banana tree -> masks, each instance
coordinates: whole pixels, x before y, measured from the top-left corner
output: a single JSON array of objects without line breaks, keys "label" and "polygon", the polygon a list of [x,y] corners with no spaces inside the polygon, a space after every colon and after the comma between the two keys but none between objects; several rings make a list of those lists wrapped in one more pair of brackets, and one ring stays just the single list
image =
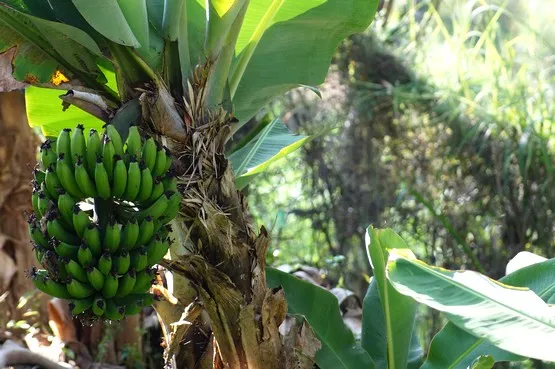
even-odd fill
[{"label": "banana tree", "polygon": [[281,335],[278,328],[284,319],[287,308],[283,290],[266,288],[265,257],[270,239],[264,226],[257,230],[249,216],[246,200],[236,187],[236,176],[242,175],[241,187],[249,180],[248,171],[293,149],[300,144],[298,139],[285,139],[265,155],[260,149],[271,132],[263,129],[241,148],[253,149],[239,155],[249,161],[238,163],[241,172],[235,174],[226,154],[233,134],[275,97],[294,87],[317,85],[323,81],[333,53],[339,42],[350,34],[362,31],[370,24],[377,7],[378,0],[94,0],[0,0],[0,54],[10,59],[10,76],[28,86],[27,97],[30,123],[41,128],[46,136],[54,136],[63,129],[81,123],[90,128],[97,128],[108,122],[114,123],[125,137],[126,128],[132,123],[168,147],[176,160],[175,167],[183,197],[178,220],[174,222],[175,242],[164,265],[172,273],[167,290],[159,287],[166,299],[156,303],[167,343],[166,359],[179,367],[274,368],[311,367],[318,343],[304,326]]}]

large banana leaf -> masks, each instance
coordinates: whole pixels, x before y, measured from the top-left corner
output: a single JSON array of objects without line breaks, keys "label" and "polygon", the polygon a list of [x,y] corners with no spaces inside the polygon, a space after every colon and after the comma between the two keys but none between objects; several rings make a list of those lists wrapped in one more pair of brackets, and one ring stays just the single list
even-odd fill
[{"label": "large banana leaf", "polygon": [[290,313],[303,315],[317,335],[323,347],[317,352],[316,359],[318,366],[323,369],[370,369],[375,368],[373,361],[365,350],[356,342],[352,333],[342,320],[337,299],[334,295],[322,288],[301,280],[291,275],[272,268],[266,268],[267,283],[270,288],[280,287],[284,289]]},{"label": "large banana leaf", "polygon": [[[428,358],[421,369],[466,369],[478,356],[489,354],[496,362],[503,361],[518,361],[524,358],[498,348],[484,338],[475,337],[452,323],[448,323],[433,339],[429,351]],[[529,288],[545,301],[552,297],[555,292],[555,259],[521,268],[499,280],[505,284],[517,287],[525,287]]]},{"label": "large banana leaf", "polygon": [[366,240],[368,251],[374,274],[369,290],[364,300],[362,342],[364,348],[368,351],[375,362],[378,369],[406,369],[408,361],[410,344],[413,336],[413,328],[416,308],[416,304],[412,299],[401,294],[394,289],[386,278],[386,264],[390,250],[394,249],[398,252],[402,252],[409,257],[415,258],[402,239],[390,229],[376,229],[369,227],[367,231]]},{"label": "large banana leaf", "polygon": [[445,312],[452,323],[478,337],[486,338],[500,348],[520,355],[548,361],[555,361],[555,353],[551,344],[555,339],[555,307],[548,305],[530,289],[512,287],[490,279],[478,273],[470,271],[451,271],[429,266],[422,262],[409,259],[392,251],[387,267],[388,279],[399,292],[408,296],[435,309]]}]

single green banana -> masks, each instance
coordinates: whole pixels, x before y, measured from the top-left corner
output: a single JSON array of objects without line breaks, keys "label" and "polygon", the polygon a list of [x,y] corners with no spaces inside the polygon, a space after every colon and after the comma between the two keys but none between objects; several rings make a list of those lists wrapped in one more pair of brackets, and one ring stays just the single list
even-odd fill
[{"label": "single green banana", "polygon": [[142,149],[141,137],[137,126],[130,126],[128,136],[126,142],[126,154],[130,157],[135,155],[139,161],[141,157]]},{"label": "single green banana", "polygon": [[98,155],[96,162],[95,171],[94,176],[98,195],[103,199],[108,199],[111,195],[110,182],[108,174],[106,169],[103,163],[103,157]]},{"label": "single green banana", "polygon": [[127,186],[127,178],[128,174],[127,172],[127,168],[121,156],[117,155],[113,158],[115,159],[114,170],[114,177],[112,187],[112,195],[116,198],[122,198],[123,195]]},{"label": "single green banana", "polygon": [[88,280],[91,285],[98,291],[102,290],[103,284],[104,286],[105,277],[97,268],[91,265],[89,265],[84,268],[87,274]]},{"label": "single green banana", "polygon": [[163,182],[161,177],[156,177],[154,180],[153,185],[153,189],[150,197],[143,205],[149,206],[153,203],[163,194],[165,190]]},{"label": "single green banana", "polygon": [[107,275],[106,275],[104,283],[102,290],[102,295],[107,299],[111,298],[115,296],[118,290],[119,283],[118,282],[118,275],[114,272],[112,272]]},{"label": "single green banana", "polygon": [[34,180],[35,180],[38,185],[42,184],[45,180],[46,173],[43,171],[42,171],[36,167],[35,167],[33,171]]},{"label": "single green banana", "polygon": [[55,251],[59,256],[68,258],[74,260],[78,260],[78,256],[79,246],[74,245],[66,243],[67,242],[61,242],[55,239],[54,243],[54,247]]},{"label": "single green banana", "polygon": [[84,161],[83,165],[86,166],[86,159],[85,155],[86,149],[86,145],[85,138],[83,132],[85,127],[80,123],[73,132],[71,139],[70,147],[71,151],[71,160],[75,164],[80,156],[82,162]]},{"label": "single green banana", "polygon": [[55,281],[47,276],[46,271],[35,271],[32,275],[32,281],[36,288],[49,295],[55,297],[65,299],[72,298],[68,290],[64,284]]},{"label": "single green banana", "polygon": [[47,187],[45,182],[43,182],[43,183],[39,185],[40,192],[41,190],[45,195],[51,199],[58,199],[56,198],[58,197],[53,194],[51,194]]},{"label": "single green banana", "polygon": [[124,306],[118,306],[112,301],[114,300],[108,300],[106,303],[106,309],[104,313],[104,315],[108,320],[117,321],[122,320],[125,315],[125,310]]},{"label": "single green banana", "polygon": [[65,156],[62,152],[58,157],[56,168],[56,172],[59,180],[63,188],[72,196],[81,199],[86,197],[81,191],[78,186],[74,176],[73,171],[70,167],[66,158],[65,160]]},{"label": "single green banana", "polygon": [[145,247],[141,247],[137,249],[130,252],[131,264],[132,267],[138,272],[140,272],[146,268],[148,263],[147,249]]},{"label": "single green banana", "polygon": [[50,165],[47,169],[45,177],[45,181],[46,187],[49,193],[52,195],[53,199],[57,200],[59,195],[59,190],[63,188],[61,183],[56,173],[54,165]]},{"label": "single green banana", "polygon": [[72,196],[68,193],[62,189],[59,193],[58,202],[57,200],[58,212],[63,220],[65,225],[69,226],[69,227],[73,228],[73,207],[75,206],[76,202]]},{"label": "single green banana", "polygon": [[169,223],[171,221],[178,215],[180,208],[181,200],[181,196],[178,192],[174,192],[169,198],[168,201],[168,205],[163,215],[160,219],[163,224]]},{"label": "single green banana", "polygon": [[136,281],[132,291],[132,293],[144,293],[148,291],[151,287],[155,280],[155,275],[152,269],[146,269],[137,273],[136,277]]},{"label": "single green banana", "polygon": [[170,191],[166,191],[162,196],[156,200],[153,204],[146,208],[137,212],[136,215],[137,219],[140,221],[149,216],[150,216],[154,219],[161,217],[167,209],[168,205],[169,198],[174,194]]},{"label": "single green banana", "polygon": [[117,222],[112,222],[106,227],[103,244],[104,249],[110,251],[108,252],[113,253],[117,251],[120,245],[120,241],[121,235],[120,226]]},{"label": "single green banana", "polygon": [[166,153],[164,149],[158,149],[154,168],[152,171],[152,175],[155,176],[160,176],[164,174],[165,173],[166,159]]},{"label": "single green banana", "polygon": [[86,298],[91,296],[95,293],[95,289],[91,285],[87,283],[80,282],[76,279],[75,279],[70,276],[67,280],[66,284],[67,290],[71,296],[70,297],[81,299]]},{"label": "single green banana", "polygon": [[46,218],[47,222],[47,229],[49,236],[58,239],[59,241],[64,242],[71,244],[77,244],[81,241],[76,235],[69,231],[64,228],[58,218],[57,212],[52,211],[47,214]]},{"label": "single green banana", "polygon": [[108,178],[110,183],[113,181],[114,167],[115,162],[114,157],[116,155],[113,143],[110,138],[106,135],[104,135],[103,142],[103,150],[102,154],[103,158],[103,163],[107,173]]},{"label": "single green banana", "polygon": [[134,201],[138,194],[140,190],[141,184],[141,171],[135,157],[131,157],[128,170],[127,180],[127,184],[126,189],[124,193],[123,198],[130,201]]},{"label": "single green banana", "polygon": [[70,138],[71,129],[65,127],[60,133],[56,142],[56,151],[59,158],[60,154],[65,156],[68,163],[68,167],[72,168],[71,149],[71,136]]},{"label": "single green banana", "polygon": [[42,191],[41,190],[38,194],[38,200],[37,204],[38,208],[38,216],[41,217],[46,215],[48,211],[51,207],[50,205],[51,201],[49,197]]},{"label": "single green banana", "polygon": [[36,223],[32,223],[29,227],[29,233],[31,238],[36,244],[41,246],[48,249],[49,245],[48,240],[41,230],[40,226]]},{"label": "single green banana", "polygon": [[64,259],[65,265],[65,269],[69,276],[76,279],[81,282],[86,283],[88,283],[88,278],[86,273],[82,266],[77,262],[74,260],[67,258]]},{"label": "single green banana", "polygon": [[165,191],[177,191],[177,179],[175,174],[171,171],[169,171],[163,178],[162,182],[163,182],[164,187]]},{"label": "single green banana", "polygon": [[112,263],[113,265],[112,258],[110,252],[106,251],[104,251],[98,262],[98,268],[101,273],[105,275],[108,275],[112,269]]},{"label": "single green banana", "polygon": [[136,281],[136,273],[134,269],[130,269],[129,271],[122,276],[120,281],[119,282],[118,290],[116,295],[119,297],[123,297],[126,296],[132,292],[134,288]]},{"label": "single green banana", "polygon": [[136,246],[142,245],[146,245],[152,238],[154,234],[154,224],[153,219],[151,216],[147,216],[141,223],[139,226],[139,234],[138,239],[135,245]]},{"label": "single green banana", "polygon": [[97,193],[95,183],[91,178],[88,173],[86,167],[83,165],[82,156],[78,156],[76,160],[75,169],[75,179],[78,186],[82,193],[87,197],[93,198],[97,197]]},{"label": "single green banana", "polygon": [[123,143],[121,137],[119,133],[113,124],[108,124],[105,126],[106,132],[106,134],[110,139],[112,143],[114,148],[115,154],[122,156],[123,156],[124,151],[123,150]]},{"label": "single green banana", "polygon": [[141,171],[141,179],[139,192],[136,198],[135,197],[135,201],[140,202],[145,201],[149,199],[152,193],[153,187],[153,178],[148,168],[142,161],[140,165]]},{"label": "single green banana", "polygon": [[100,138],[98,133],[95,129],[91,129],[90,132],[89,137],[86,154],[86,158],[87,170],[89,175],[91,179],[95,177],[95,170],[97,157],[102,154],[102,146]]},{"label": "single green banana", "polygon": [[94,299],[91,297],[87,298],[70,300],[69,304],[69,308],[72,314],[72,315],[76,316],[84,312],[93,306]]},{"label": "single green banana", "polygon": [[104,314],[106,307],[106,303],[103,297],[97,296],[99,297],[96,297],[92,305],[92,310],[93,314],[99,317],[100,317]]},{"label": "single green banana", "polygon": [[142,155],[141,159],[145,162],[146,166],[151,170],[151,173],[153,171],[156,163],[157,155],[157,147],[155,142],[153,138],[149,137],[145,142],[143,146]]},{"label": "single green banana", "polygon": [[167,147],[164,147],[164,150],[166,155],[166,159],[165,164],[164,173],[169,171],[173,160],[172,155],[170,151]]},{"label": "single green banana", "polygon": [[101,242],[100,229],[95,223],[91,223],[85,228],[83,236],[85,243],[92,253],[94,257],[100,256],[102,252],[102,246]]},{"label": "single green banana", "polygon": [[113,258],[114,269],[118,274],[122,275],[128,272],[130,265],[130,255],[128,251],[124,250],[121,250],[118,255]]},{"label": "single green banana", "polygon": [[94,260],[93,255],[91,251],[88,246],[84,243],[82,243],[79,248],[78,253],[78,260],[82,267],[83,266],[87,266],[91,264]]},{"label": "single green banana", "polygon": [[90,223],[90,219],[86,212],[85,212],[80,208],[79,204],[75,204],[72,210],[72,220],[74,228],[78,236],[82,238],[85,230]]},{"label": "single green banana", "polygon": [[56,165],[57,155],[55,148],[54,141],[48,139],[43,143],[41,144],[40,149],[41,160],[43,168],[44,170],[52,165]]},{"label": "single green banana", "polygon": [[37,216],[41,216],[38,205],[39,193],[40,190],[33,188],[32,193],[32,207],[34,212]]},{"label": "single green banana", "polygon": [[43,257],[47,249],[39,245],[34,244],[33,246],[33,250],[35,255],[36,260],[38,261],[42,260]]},{"label": "single green banana", "polygon": [[157,237],[156,237],[147,245],[147,266],[152,266],[160,262],[160,261],[167,253],[169,249],[169,240],[163,240]]},{"label": "single green banana", "polygon": [[121,246],[127,250],[131,250],[136,244],[139,237],[139,226],[136,219],[134,217],[123,226],[121,238]]}]

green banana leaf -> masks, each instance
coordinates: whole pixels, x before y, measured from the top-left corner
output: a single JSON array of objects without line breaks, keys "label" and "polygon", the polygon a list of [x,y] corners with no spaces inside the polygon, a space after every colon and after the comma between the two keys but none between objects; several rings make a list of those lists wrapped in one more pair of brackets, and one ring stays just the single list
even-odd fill
[{"label": "green banana leaf", "polygon": [[477,358],[472,364],[471,369],[491,369],[495,363],[495,361],[492,357],[488,355],[484,355]]},{"label": "green banana leaf", "polygon": [[275,119],[269,124],[247,144],[231,154],[229,157],[236,176],[236,182],[239,189],[243,188],[253,179],[255,175],[264,171],[274,162],[283,158],[296,150],[304,144],[310,137],[299,135],[293,135],[281,120]]},{"label": "green banana leaf", "polygon": [[362,345],[374,360],[378,369],[406,369],[408,364],[409,352],[413,335],[413,328],[416,309],[416,303],[412,299],[397,292],[386,278],[386,263],[390,250],[394,249],[398,252],[402,252],[409,257],[415,258],[402,239],[390,229],[376,229],[368,227],[366,237],[366,244],[374,275],[367,294],[364,300],[363,315]]},{"label": "green banana leaf", "polygon": [[284,289],[290,313],[303,315],[317,335],[323,347],[316,353],[316,362],[321,369],[370,369],[375,368],[374,364],[368,353],[356,342],[352,333],[342,320],[337,299],[334,295],[322,288],[301,280],[287,273],[271,268],[266,268],[267,286],[273,288],[280,286]]},{"label": "green banana leaf", "polygon": [[[555,353],[552,348],[552,343],[555,338],[555,308],[547,304],[531,290],[514,287],[492,280],[478,273],[470,271],[451,271],[429,266],[423,262],[407,258],[392,250],[387,267],[388,279],[399,292],[433,308],[445,312],[452,323],[474,335],[488,340],[502,349],[520,355],[547,361],[555,361]],[[542,264],[537,264],[528,268],[534,268]]]},{"label": "green banana leaf", "polygon": [[[495,346],[484,338],[478,338],[451,323],[447,323],[445,327],[434,337],[431,343],[428,356],[421,369],[442,369],[446,368],[459,369],[466,369],[478,357],[482,355],[491,355],[496,362],[505,361],[520,361],[525,359],[524,357],[505,351]],[[517,287],[528,287],[546,302],[555,294],[555,258],[543,262],[527,266],[517,270],[500,279],[501,283]],[[518,254],[514,259],[519,258]]]}]

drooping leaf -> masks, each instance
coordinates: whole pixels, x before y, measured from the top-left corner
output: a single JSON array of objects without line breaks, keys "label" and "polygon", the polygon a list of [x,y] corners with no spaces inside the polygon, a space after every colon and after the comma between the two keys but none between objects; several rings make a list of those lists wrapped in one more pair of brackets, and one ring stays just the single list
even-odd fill
[{"label": "drooping leaf", "polygon": [[149,40],[149,24],[147,10],[146,0],[118,0],[119,7],[126,20],[129,27],[141,46],[139,50],[143,49],[148,51],[150,43]]},{"label": "drooping leaf", "polygon": [[308,138],[307,136],[297,135],[293,135],[280,119],[276,119],[268,125],[246,145],[229,156],[237,178],[236,180],[239,188],[243,188],[251,180],[254,175],[262,172],[267,169],[270,164],[284,157],[302,146]]},{"label": "drooping leaf", "polygon": [[280,286],[284,289],[290,313],[303,315],[317,335],[322,345],[322,349],[317,352],[316,359],[318,366],[323,369],[358,369],[363,368],[371,369],[375,367],[368,353],[356,342],[352,333],[342,320],[337,299],[334,295],[324,289],[299,279],[291,275],[272,268],[266,268],[267,285],[271,288]]},{"label": "drooping leaf", "polygon": [[92,27],[98,32],[110,40],[116,43],[137,48],[141,46],[139,42],[130,27],[119,5],[117,0],[71,0],[79,12]]},{"label": "drooping leaf", "polygon": [[[269,24],[248,62],[232,100],[235,108],[235,114],[242,122],[246,121],[273,98],[298,85],[317,85],[323,82],[333,54],[339,42],[349,35],[364,30],[370,23],[377,8],[378,0],[306,0],[302,1],[292,0],[285,0]],[[274,0],[251,0],[244,21],[235,50],[236,55],[235,63],[240,59],[257,28],[263,16]]]},{"label": "drooping leaf", "polygon": [[[408,296],[435,309],[445,312],[452,323],[478,337],[485,338],[502,349],[521,355],[548,361],[555,361],[555,353],[552,349],[552,343],[555,338],[555,308],[547,304],[531,290],[512,287],[490,279],[478,273],[470,271],[451,271],[429,266],[422,262],[409,259],[392,252],[387,268],[388,278],[399,292]],[[533,268],[540,264],[528,268]]]},{"label": "drooping leaf", "polygon": [[[433,338],[427,359],[421,369],[441,369],[445,368],[466,369],[478,357],[482,355],[491,355],[496,362],[503,361],[517,361],[524,360],[524,357],[516,355],[498,348],[485,339],[476,337],[451,323],[447,323],[445,327]],[[517,287],[525,287],[529,288],[545,301],[552,297],[555,292],[555,258],[547,261],[521,268],[499,280],[505,284]]]},{"label": "drooping leaf", "polygon": [[410,257],[415,257],[407,247],[403,240],[390,229],[381,230],[371,227],[367,229],[366,244],[374,275],[367,294],[364,300],[362,342],[363,346],[374,360],[378,369],[406,369],[407,365],[411,340],[413,336],[413,329],[416,307],[416,303],[411,299],[397,292],[386,279],[386,263],[390,250],[394,249],[401,250]]}]

